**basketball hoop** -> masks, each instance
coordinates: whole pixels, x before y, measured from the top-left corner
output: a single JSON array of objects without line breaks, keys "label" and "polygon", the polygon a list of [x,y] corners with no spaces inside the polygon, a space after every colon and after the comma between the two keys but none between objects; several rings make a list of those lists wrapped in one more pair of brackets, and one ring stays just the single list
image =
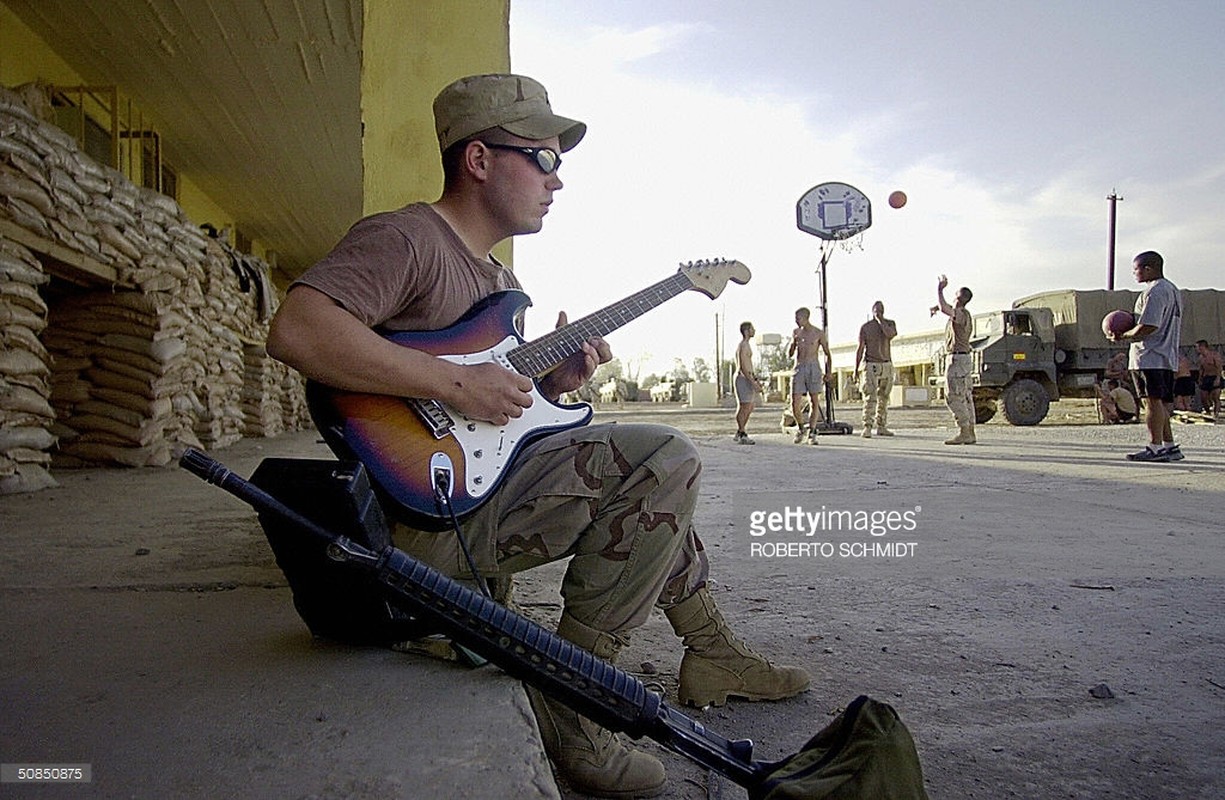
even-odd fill
[{"label": "basketball hoop", "polygon": [[861,234],[872,225],[871,204],[867,196],[855,187],[839,182],[827,182],[814,187],[804,194],[797,203],[797,225],[800,230],[826,240],[845,242],[844,249],[862,249]]},{"label": "basketball hoop", "polygon": [[[797,226],[803,231],[821,239],[819,264],[818,268],[822,325],[828,332],[827,284],[826,280],[827,266],[835,244],[845,252],[863,249],[862,234],[872,224],[870,200],[860,190],[848,184],[837,182],[827,182],[813,187],[800,198],[796,205]],[[834,401],[832,383],[825,382],[825,420],[817,433],[851,434],[852,425],[834,420]]]}]

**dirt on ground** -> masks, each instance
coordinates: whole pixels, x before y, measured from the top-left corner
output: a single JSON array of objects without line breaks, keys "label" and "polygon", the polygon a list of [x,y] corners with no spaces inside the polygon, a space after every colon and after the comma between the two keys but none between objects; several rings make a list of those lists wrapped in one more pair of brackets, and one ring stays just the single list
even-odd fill
[{"label": "dirt on ground", "polygon": [[[1189,458],[1179,464],[1133,465],[1121,457],[1144,441],[1143,425],[1101,426],[1092,402],[1072,401],[1052,406],[1051,417],[1035,428],[1013,428],[1000,419],[979,427],[977,447],[945,447],[951,421],[947,408],[891,409],[892,439],[861,439],[858,408],[835,407],[835,418],[853,423],[854,435],[822,437],[820,446],[795,445],[779,426],[781,404],[757,410],[749,424],[755,447],[732,444],[731,409],[601,407],[594,421],[668,422],[696,438],[706,463],[697,526],[711,556],[714,591],[726,615],[743,638],[777,662],[803,665],[814,675],[811,691],[790,700],[683,710],[727,739],[753,739],[755,760],[775,760],[795,751],[860,693],[894,705],[916,740],[931,798],[1217,798],[1225,796],[1225,748],[1216,729],[1225,710],[1225,630],[1219,611],[1225,601],[1225,553],[1219,524],[1225,493],[1225,448],[1215,425],[1176,426]],[[844,564],[832,568],[805,559],[748,557],[740,505],[802,488],[811,502],[872,502],[880,507],[922,505],[925,519],[916,534],[922,555],[904,565]],[[674,704],[681,649],[662,614],[654,614],[618,662]],[[744,796],[732,781],[646,739],[635,744],[661,757],[671,778],[662,797],[674,800]],[[555,590],[563,564],[520,578],[519,596],[527,613],[552,623],[561,606]],[[561,784],[564,798],[584,797]]]},{"label": "dirt on ground", "polygon": [[[730,624],[747,643],[777,662],[803,666],[814,678],[810,691],[785,701],[682,710],[724,738],[753,740],[756,761],[776,760],[797,750],[860,693],[891,703],[914,736],[931,798],[1218,799],[1225,796],[1225,746],[1219,731],[1225,715],[1225,550],[1225,441],[1217,424],[1176,425],[1185,461],[1142,465],[1122,458],[1145,440],[1143,425],[1099,425],[1091,402],[1060,401],[1041,425],[1017,429],[997,419],[980,427],[975,447],[948,447],[951,417],[945,408],[890,409],[891,438],[861,438],[858,408],[837,405],[834,416],[855,426],[853,434],[821,436],[818,445],[796,445],[780,425],[781,404],[755,410],[749,426],[755,446],[733,443],[733,408],[689,409],[672,403],[598,407],[594,421],[666,423],[691,435],[705,465],[695,525],[711,558],[712,591]],[[23,563],[55,558],[57,590],[99,586],[136,592],[202,592],[284,585],[248,508],[234,501],[201,508],[193,479],[179,471],[150,469],[73,475],[74,492],[7,497],[0,504],[0,520],[41,519],[76,534],[39,541],[9,530],[10,561],[3,571],[10,592],[50,591]],[[917,543],[908,558],[773,557],[753,553],[754,541],[781,546],[834,537],[790,531],[755,537],[748,516],[801,504],[804,508],[914,511],[919,525],[905,537]],[[674,705],[681,646],[661,613],[654,613],[617,662]],[[647,739],[635,744],[660,756],[668,770],[667,800],[744,797],[744,791],[728,779]],[[562,562],[516,576],[515,600],[524,613],[549,626],[560,615]],[[312,436],[246,441],[217,456],[245,476],[267,455],[318,457]],[[106,488],[78,507],[69,502],[93,480]],[[131,498],[149,496],[151,484],[161,487],[158,502],[142,506]],[[584,797],[561,784],[566,800]],[[342,796],[389,796],[372,790]]]}]

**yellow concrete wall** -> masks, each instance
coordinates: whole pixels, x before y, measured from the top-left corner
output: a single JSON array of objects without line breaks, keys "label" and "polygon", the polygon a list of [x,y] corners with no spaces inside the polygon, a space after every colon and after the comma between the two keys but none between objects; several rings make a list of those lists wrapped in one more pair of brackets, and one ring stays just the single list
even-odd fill
[{"label": "yellow concrete wall", "polygon": [[[463,75],[509,71],[509,0],[365,0],[363,11],[361,106],[363,129],[363,214],[393,209],[414,201],[436,199],[441,192],[442,176],[432,114],[432,99],[442,87]],[[497,250],[499,257],[510,261],[509,246]]]},{"label": "yellow concrete wall", "polygon": [[0,84],[11,87],[40,79],[49,83],[75,85],[83,83],[82,79],[15,15],[4,4],[0,3]]}]

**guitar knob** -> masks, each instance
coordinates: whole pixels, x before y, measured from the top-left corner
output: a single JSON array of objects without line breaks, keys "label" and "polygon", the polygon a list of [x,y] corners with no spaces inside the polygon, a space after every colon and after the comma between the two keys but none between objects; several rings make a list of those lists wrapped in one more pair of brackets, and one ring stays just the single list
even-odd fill
[{"label": "guitar knob", "polygon": [[483,476],[478,475],[473,477],[473,483],[480,486],[483,482]]},{"label": "guitar knob", "polygon": [[473,456],[476,458],[481,458],[483,455],[483,450],[479,449],[478,449],[473,452]]}]

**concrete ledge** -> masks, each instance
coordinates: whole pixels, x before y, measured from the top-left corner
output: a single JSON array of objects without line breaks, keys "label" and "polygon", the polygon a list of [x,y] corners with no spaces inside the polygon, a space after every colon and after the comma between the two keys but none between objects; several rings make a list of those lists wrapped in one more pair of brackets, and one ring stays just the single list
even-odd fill
[{"label": "concrete ledge", "polygon": [[350,798],[505,797],[508,789],[525,798],[558,796],[521,686],[492,666],[473,670],[414,655],[331,645],[311,638],[293,612],[288,590],[241,587],[214,591],[57,590],[4,592],[5,613],[0,632],[8,653],[0,673],[5,711],[1,749],[5,763],[91,763],[94,797],[345,797]]},{"label": "concrete ledge", "polygon": [[[299,618],[250,507],[178,469],[58,470],[59,489],[5,498],[0,507],[0,546],[7,555],[0,567],[0,645],[0,761],[7,763],[90,763],[91,787],[41,785],[33,792],[5,786],[4,796],[70,797],[293,798],[559,798],[522,686],[491,665],[475,669],[418,655],[340,646],[314,639]],[[311,434],[295,434],[270,442],[244,442],[219,455],[239,474],[247,475],[264,455],[326,457]]]}]

